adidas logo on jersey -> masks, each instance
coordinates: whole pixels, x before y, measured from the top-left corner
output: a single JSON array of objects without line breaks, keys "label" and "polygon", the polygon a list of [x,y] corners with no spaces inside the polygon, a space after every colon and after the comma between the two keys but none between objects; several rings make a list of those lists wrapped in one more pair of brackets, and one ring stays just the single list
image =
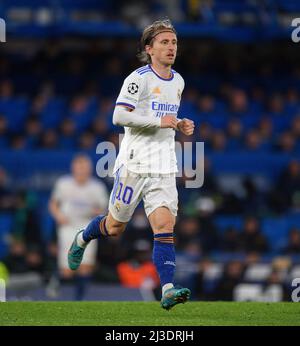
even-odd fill
[{"label": "adidas logo on jersey", "polygon": [[161,94],[161,91],[159,87],[155,87],[152,91],[153,94]]}]

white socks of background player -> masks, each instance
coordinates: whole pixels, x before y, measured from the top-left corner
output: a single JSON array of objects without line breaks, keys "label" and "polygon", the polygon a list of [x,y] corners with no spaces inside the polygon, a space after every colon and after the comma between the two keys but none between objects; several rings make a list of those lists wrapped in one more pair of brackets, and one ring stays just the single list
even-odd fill
[{"label": "white socks of background player", "polygon": [[82,232],[78,235],[77,240],[77,245],[83,248],[84,248],[86,247],[88,243],[84,241],[83,236],[83,232]]}]

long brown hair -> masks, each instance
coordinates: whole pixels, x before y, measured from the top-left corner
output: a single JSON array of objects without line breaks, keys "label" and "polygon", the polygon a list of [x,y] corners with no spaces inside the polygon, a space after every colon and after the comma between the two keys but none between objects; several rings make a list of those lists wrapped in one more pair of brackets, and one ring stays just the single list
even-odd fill
[{"label": "long brown hair", "polygon": [[148,55],[145,49],[146,45],[152,45],[154,37],[163,32],[172,32],[177,35],[176,31],[171,22],[168,18],[163,20],[159,20],[154,22],[150,25],[147,26],[144,30],[142,36],[140,40],[139,52],[138,52],[137,56],[140,61],[145,64],[151,63],[151,58],[149,54]]}]

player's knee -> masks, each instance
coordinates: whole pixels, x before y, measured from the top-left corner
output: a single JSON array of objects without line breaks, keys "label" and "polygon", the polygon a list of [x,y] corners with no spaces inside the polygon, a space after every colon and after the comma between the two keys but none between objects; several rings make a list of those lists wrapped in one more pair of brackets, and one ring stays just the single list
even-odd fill
[{"label": "player's knee", "polygon": [[74,272],[73,272],[69,269],[65,268],[61,268],[60,271],[60,278],[64,280],[69,280],[73,278],[74,274]]},{"label": "player's knee", "polygon": [[158,232],[162,232],[164,233],[169,232],[173,232],[175,224],[176,223],[172,220],[160,220],[160,221],[156,223],[156,227],[155,231]]},{"label": "player's knee", "polygon": [[110,213],[109,214],[107,218],[106,225],[108,233],[111,236],[117,236],[123,233],[126,227],[127,223],[120,222],[116,220],[112,217]]},{"label": "player's knee", "polygon": [[109,235],[112,236],[118,236],[122,234],[124,232],[126,225],[120,224],[118,225],[116,225],[109,227],[108,232]]},{"label": "player's knee", "polygon": [[91,265],[83,265],[85,264],[81,265],[78,271],[78,274],[83,276],[87,276],[92,274],[94,269],[95,268]]}]

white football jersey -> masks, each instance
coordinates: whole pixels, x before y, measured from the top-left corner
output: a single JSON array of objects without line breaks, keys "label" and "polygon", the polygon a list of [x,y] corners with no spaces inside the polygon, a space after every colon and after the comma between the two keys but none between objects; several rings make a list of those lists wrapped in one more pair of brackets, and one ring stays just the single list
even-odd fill
[{"label": "white football jersey", "polygon": [[107,209],[108,203],[108,196],[107,189],[104,183],[93,178],[91,178],[84,184],[78,184],[74,178],[70,175],[66,175],[59,178],[56,183],[51,197],[59,203],[60,210],[70,223],[69,225],[76,228],[86,226],[95,215],[95,209],[103,209],[104,213]]},{"label": "white football jersey", "polygon": [[[168,114],[176,116],[180,105],[181,95],[184,88],[184,81],[180,74],[172,69],[172,74],[169,79],[165,79],[159,76],[154,70],[150,64],[133,71],[125,80],[120,93],[116,101],[116,105],[123,105],[133,109],[132,116],[135,111],[140,115],[147,117],[162,117]],[[175,130],[168,128],[142,128],[124,127],[125,134],[122,140],[119,153],[114,168],[114,172],[123,164],[131,171],[137,173],[146,173],[165,174],[177,172],[177,163],[175,149]]]}]

